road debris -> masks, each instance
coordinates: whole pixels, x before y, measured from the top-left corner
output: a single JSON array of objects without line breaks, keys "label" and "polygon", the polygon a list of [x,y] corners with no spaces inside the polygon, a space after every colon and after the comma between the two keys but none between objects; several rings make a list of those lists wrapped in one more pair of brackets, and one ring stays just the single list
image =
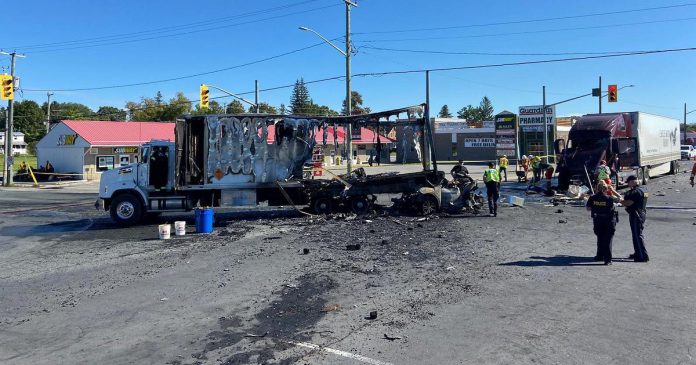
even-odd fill
[{"label": "road debris", "polygon": [[326,312],[324,313],[337,311],[340,309],[340,305],[338,304],[329,304],[325,306],[324,306],[321,312]]},{"label": "road debris", "polygon": [[397,340],[402,339],[402,337],[396,336],[390,336],[386,334],[385,333],[383,338],[390,341],[394,341]]},{"label": "road debris", "polygon": [[251,338],[263,338],[267,336],[268,334],[268,332],[265,332],[265,333],[261,335],[253,334],[245,334],[244,337]]},{"label": "road debris", "polygon": [[309,254],[310,253],[310,249],[308,248],[303,248],[302,254],[305,255]]},{"label": "road debris", "polygon": [[351,251],[355,251],[360,250],[361,246],[360,244],[350,244],[346,245],[346,250]]},{"label": "road debris", "polygon": [[364,318],[368,320],[373,320],[377,319],[378,314],[377,311],[371,311],[367,317]]}]

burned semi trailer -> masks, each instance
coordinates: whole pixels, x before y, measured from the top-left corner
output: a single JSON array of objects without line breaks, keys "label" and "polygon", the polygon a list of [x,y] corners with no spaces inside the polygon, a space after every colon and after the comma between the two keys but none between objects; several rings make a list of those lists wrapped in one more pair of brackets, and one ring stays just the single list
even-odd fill
[{"label": "burned semi trailer", "polygon": [[[325,145],[330,126],[334,131],[349,123],[357,128],[363,127],[384,128],[397,124],[413,124],[422,129],[425,124],[423,105],[349,117],[318,117],[287,115],[266,115],[260,114],[188,116],[176,121],[175,142],[153,140],[142,147],[140,162],[102,173],[97,208],[109,211],[112,219],[118,224],[127,225],[138,223],[145,215],[173,211],[189,211],[196,207],[222,207],[255,206],[265,201],[268,205],[305,204],[316,204],[317,185],[302,179],[303,166],[311,159],[313,149],[319,139]],[[424,140],[421,146],[428,146]],[[428,166],[425,159],[424,168]]]}]

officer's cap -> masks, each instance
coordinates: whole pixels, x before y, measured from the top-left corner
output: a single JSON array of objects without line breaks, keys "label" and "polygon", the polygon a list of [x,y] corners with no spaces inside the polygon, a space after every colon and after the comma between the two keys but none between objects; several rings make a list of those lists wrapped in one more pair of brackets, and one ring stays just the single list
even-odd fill
[{"label": "officer's cap", "polygon": [[626,182],[637,180],[637,177],[634,175],[629,175],[631,176],[627,177]]}]

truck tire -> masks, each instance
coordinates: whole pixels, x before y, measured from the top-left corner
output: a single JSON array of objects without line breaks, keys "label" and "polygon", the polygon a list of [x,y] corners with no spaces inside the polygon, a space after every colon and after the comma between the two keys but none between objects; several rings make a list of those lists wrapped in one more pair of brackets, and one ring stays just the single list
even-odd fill
[{"label": "truck tire", "polygon": [[130,193],[126,193],[117,196],[112,201],[110,205],[110,215],[112,220],[117,224],[123,226],[130,226],[139,223],[143,215],[143,206],[138,197]]},{"label": "truck tire", "polygon": [[650,171],[648,167],[646,166],[641,169],[642,173],[641,172],[642,177],[641,182],[642,185],[647,185],[649,180],[650,180],[649,171]]},{"label": "truck tire", "polygon": [[322,215],[332,213],[333,209],[333,203],[331,199],[327,197],[320,197],[313,200],[312,207],[315,213]]},{"label": "truck tire", "polygon": [[370,203],[366,197],[360,196],[351,198],[350,204],[352,212],[358,215],[362,215],[367,214],[370,210]]},{"label": "truck tire", "polygon": [[680,169],[680,165],[679,161],[672,161],[671,164],[670,174],[673,175],[679,174],[678,173]]}]

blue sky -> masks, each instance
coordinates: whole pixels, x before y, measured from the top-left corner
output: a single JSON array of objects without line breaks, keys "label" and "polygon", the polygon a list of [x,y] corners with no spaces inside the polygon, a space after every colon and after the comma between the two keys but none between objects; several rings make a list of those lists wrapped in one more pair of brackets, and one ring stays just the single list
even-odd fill
[{"label": "blue sky", "polygon": [[[285,53],[321,42],[315,35],[297,29],[303,24],[332,39],[345,34],[345,15],[341,0],[180,1],[176,0],[72,0],[62,1],[28,0],[8,2],[4,7],[2,50],[25,52],[28,58],[17,60],[17,75],[21,77],[23,90],[87,88],[161,80],[222,69]],[[589,53],[695,47],[696,3],[673,1],[524,1],[520,0],[479,2],[470,1],[360,0],[352,12],[353,43],[357,49],[352,65],[354,73],[465,66],[571,57],[576,55],[488,55],[415,53],[392,50],[487,53]],[[588,93],[602,75],[604,84],[636,85],[620,91],[618,104],[604,103],[604,111],[639,110],[682,119],[684,101],[696,110],[696,51],[548,64],[431,73],[431,103],[435,114],[446,103],[452,112],[468,104],[477,105],[484,94],[491,99],[496,111],[517,110],[518,106],[540,104],[542,85],[546,85],[548,103]],[[301,76],[308,81],[346,74],[344,57],[327,45],[320,45],[297,53],[243,67],[175,81],[113,89],[54,92],[53,100],[79,102],[96,109],[100,105],[123,107],[127,101],[161,92],[167,100],[179,91],[196,100],[200,82],[215,85],[240,93],[253,90],[255,78],[265,88],[291,84]],[[353,86],[374,111],[422,103],[425,98],[424,74],[354,77]],[[343,79],[308,85],[313,101],[339,110],[346,92]],[[557,106],[558,115],[596,113],[598,99],[589,97]],[[261,93],[261,100],[277,106],[289,102],[291,88]],[[524,21],[622,11],[618,14],[533,22]],[[24,91],[22,98],[45,101],[46,91]],[[647,11],[625,11],[675,5],[687,5]],[[55,44],[100,37],[90,43]],[[9,66],[8,58],[1,58],[0,67]],[[696,123],[696,112],[689,119]],[[450,29],[422,30],[445,27]]]}]

